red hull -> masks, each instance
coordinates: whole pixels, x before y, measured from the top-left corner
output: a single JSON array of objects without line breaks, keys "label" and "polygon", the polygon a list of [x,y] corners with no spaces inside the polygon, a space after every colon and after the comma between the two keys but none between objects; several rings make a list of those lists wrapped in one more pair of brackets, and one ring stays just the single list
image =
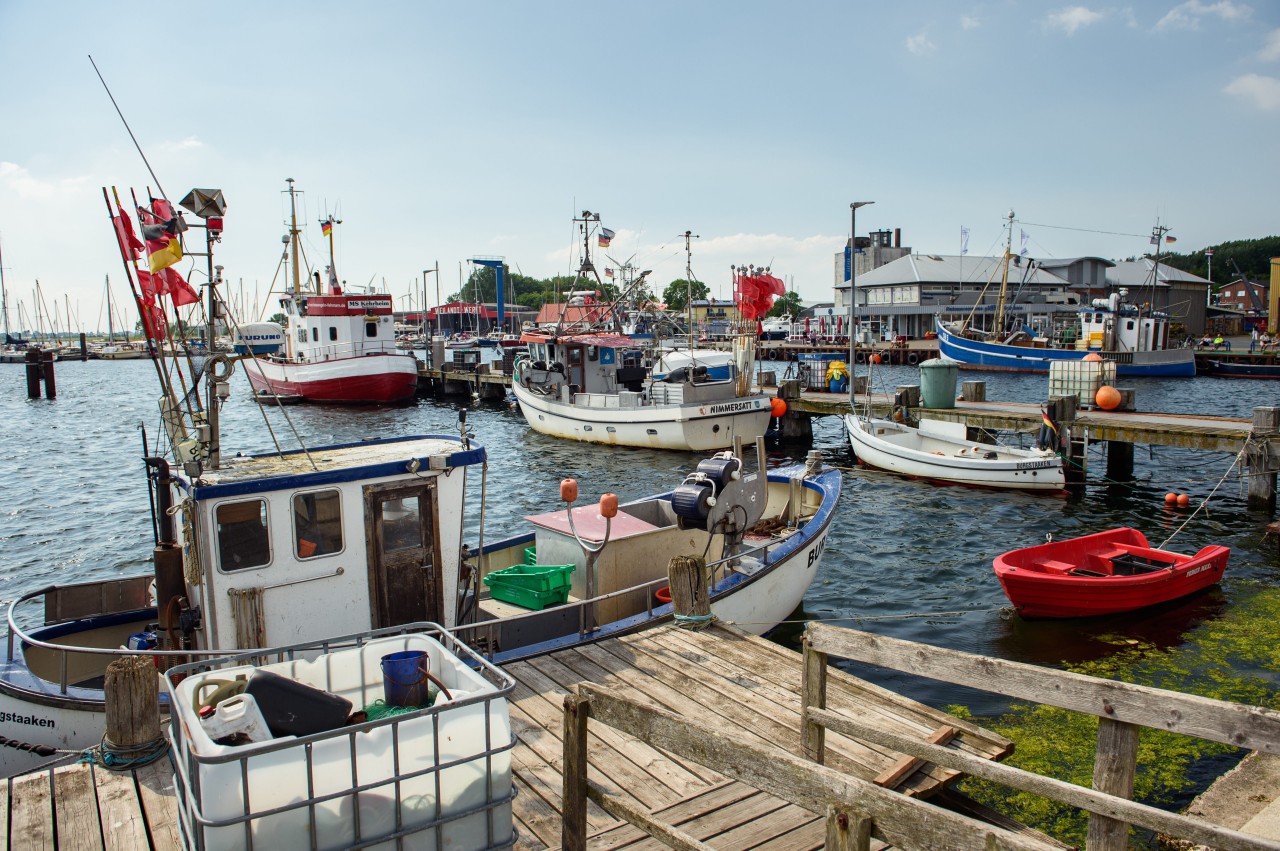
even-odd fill
[{"label": "red hull", "polygon": [[1031,618],[1061,618],[1099,616],[1126,612],[1187,596],[1217,583],[1222,577],[1231,550],[1225,546],[1207,546],[1192,556],[1151,548],[1141,532],[1128,528],[1119,528],[1095,534],[1007,552],[994,560],[994,569],[1005,593],[1021,615]]},{"label": "red hull", "polygon": [[268,391],[284,397],[298,397],[305,401],[352,404],[394,403],[409,400],[415,396],[417,380],[416,374],[386,372],[364,375],[345,376],[308,381],[268,378],[250,367],[245,370],[256,393]]}]

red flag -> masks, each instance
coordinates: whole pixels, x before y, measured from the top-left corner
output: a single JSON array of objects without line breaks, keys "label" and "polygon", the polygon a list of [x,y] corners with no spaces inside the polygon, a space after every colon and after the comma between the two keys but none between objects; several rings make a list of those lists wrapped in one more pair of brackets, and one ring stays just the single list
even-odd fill
[{"label": "red flag", "polygon": [[141,252],[145,246],[135,233],[131,220],[121,206],[117,204],[119,214],[112,218],[121,252],[126,261],[135,261],[141,258]]},{"label": "red flag", "polygon": [[184,228],[181,221],[175,216],[169,203],[163,199],[152,199],[150,211],[144,207],[138,207],[138,214],[149,257],[150,272],[156,273],[182,260],[181,244],[177,233]]},{"label": "red flag", "polygon": [[163,282],[157,282],[152,274],[146,270],[138,269],[136,272],[138,278],[140,290],[142,294],[141,302],[149,306],[154,306],[157,302],[156,297],[158,293],[157,287],[163,284]]},{"label": "red flag", "polygon": [[163,309],[155,305],[147,304],[138,298],[138,306],[142,321],[144,331],[148,339],[155,341],[163,341],[167,335],[167,322]]},{"label": "red flag", "polygon": [[785,285],[782,280],[766,272],[762,272],[752,275],[735,275],[735,300],[744,319],[757,319],[766,315],[772,307],[774,298],[785,293]]},{"label": "red flag", "polygon": [[176,269],[170,267],[162,270],[159,275],[165,283],[165,289],[173,300],[175,307],[196,303],[200,302],[200,296],[181,275]]}]

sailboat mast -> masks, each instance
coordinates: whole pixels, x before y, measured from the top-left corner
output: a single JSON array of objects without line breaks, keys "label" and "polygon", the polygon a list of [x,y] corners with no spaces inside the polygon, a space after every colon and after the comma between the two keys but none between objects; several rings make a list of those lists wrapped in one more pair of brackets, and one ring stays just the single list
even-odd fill
[{"label": "sailboat mast", "polygon": [[1008,221],[1006,239],[1006,249],[1004,253],[1001,284],[997,299],[995,322],[991,332],[998,337],[1003,337],[1004,331],[1004,324],[1008,278],[1008,269],[1011,258],[1012,225],[1015,217],[1014,211],[1010,209],[1007,214]]},{"label": "sailboat mast", "polygon": [[0,309],[3,313],[3,318],[5,338],[4,344],[8,343],[10,331],[9,317],[7,299],[7,290],[4,283],[3,264],[2,252],[0,254]]}]

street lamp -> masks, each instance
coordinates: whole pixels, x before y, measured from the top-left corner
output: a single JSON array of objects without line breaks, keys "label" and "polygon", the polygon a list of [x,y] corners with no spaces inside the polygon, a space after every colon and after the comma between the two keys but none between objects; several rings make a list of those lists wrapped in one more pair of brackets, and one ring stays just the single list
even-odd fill
[{"label": "street lamp", "polygon": [[856,201],[850,203],[851,219],[851,236],[849,246],[850,287],[848,312],[849,318],[849,356],[847,372],[849,376],[849,399],[852,410],[854,399],[854,383],[853,378],[854,372],[856,337],[855,331],[857,319],[856,306],[856,209],[876,203],[872,201]]},{"label": "street lamp", "polygon": [[427,293],[427,274],[436,273],[437,289],[437,312],[436,335],[438,336],[440,332],[440,318],[438,309],[440,304],[439,282],[438,271],[438,260],[434,269],[423,270],[423,333],[425,336],[427,328],[426,315]]}]

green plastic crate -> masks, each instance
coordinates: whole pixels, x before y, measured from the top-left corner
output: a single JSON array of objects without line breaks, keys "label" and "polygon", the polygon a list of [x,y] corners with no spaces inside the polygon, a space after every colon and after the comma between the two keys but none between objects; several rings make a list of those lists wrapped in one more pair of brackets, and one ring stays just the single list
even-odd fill
[{"label": "green plastic crate", "polygon": [[570,586],[570,576],[575,569],[574,565],[545,566],[525,564],[491,572],[484,577],[484,581],[489,587],[493,598],[531,609],[537,610],[567,602]]}]

